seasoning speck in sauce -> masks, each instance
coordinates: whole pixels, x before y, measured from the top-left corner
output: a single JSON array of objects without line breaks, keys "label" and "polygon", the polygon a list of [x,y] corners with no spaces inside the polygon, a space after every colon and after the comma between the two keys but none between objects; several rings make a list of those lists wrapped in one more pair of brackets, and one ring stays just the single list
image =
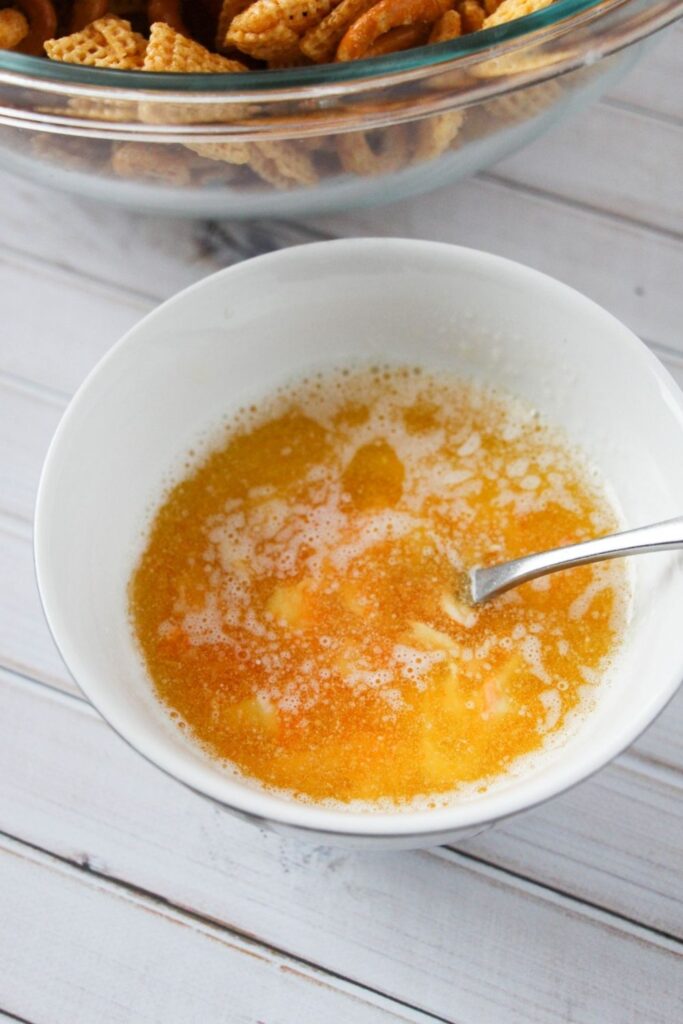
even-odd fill
[{"label": "seasoning speck in sauce", "polygon": [[403,805],[485,788],[566,727],[570,713],[586,710],[623,632],[628,594],[625,566],[616,562],[576,568],[525,585],[475,609],[458,599],[458,571],[609,532],[618,526],[612,505],[579,455],[520,402],[453,378],[434,378],[418,370],[377,368],[310,378],[234,419],[222,444],[170,490],[156,515],[130,586],[132,624],[157,695],[174,719],[210,754],[265,785],[309,800]]}]

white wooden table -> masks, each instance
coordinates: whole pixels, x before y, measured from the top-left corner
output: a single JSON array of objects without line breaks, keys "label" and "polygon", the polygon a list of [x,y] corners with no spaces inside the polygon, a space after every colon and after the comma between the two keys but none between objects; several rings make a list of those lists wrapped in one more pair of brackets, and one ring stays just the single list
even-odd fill
[{"label": "white wooden table", "polygon": [[274,247],[337,234],[391,234],[443,239],[492,250],[532,264],[576,286],[613,311],[643,337],[683,384],[683,27],[677,26],[613,95],[486,175],[403,205],[303,224],[178,222],[117,212],[3,177],[0,222],[0,984],[0,1019],[47,1024],[108,1024],[118,1022],[293,1024],[450,1021],[459,1024],[507,1024],[568,1021],[584,1024],[677,1024],[683,1020],[683,693],[627,754],[577,790],[454,849],[382,856],[331,851],[284,841],[235,820],[152,768],[111,732],[79,695],[52,644],[39,605],[32,568],[31,520],[38,473],[50,438],[66,403],[89,369],[127,328],[169,294],[221,266]]}]

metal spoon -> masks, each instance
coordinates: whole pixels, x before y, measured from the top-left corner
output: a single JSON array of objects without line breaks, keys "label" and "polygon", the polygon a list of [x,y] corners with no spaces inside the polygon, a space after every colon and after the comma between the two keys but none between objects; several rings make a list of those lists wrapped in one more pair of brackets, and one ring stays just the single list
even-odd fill
[{"label": "metal spoon", "polygon": [[532,579],[560,570],[580,565],[634,554],[658,552],[683,548],[683,516],[664,522],[538,553],[484,568],[473,568],[468,574],[470,600],[474,604],[479,604],[498,594]]}]

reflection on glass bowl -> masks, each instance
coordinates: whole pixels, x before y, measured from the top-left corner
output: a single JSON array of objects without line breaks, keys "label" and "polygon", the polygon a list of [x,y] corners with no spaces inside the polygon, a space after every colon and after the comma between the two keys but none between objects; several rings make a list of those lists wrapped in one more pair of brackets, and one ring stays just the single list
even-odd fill
[{"label": "reflection on glass bowl", "polygon": [[9,171],[64,190],[134,208],[189,215],[242,217],[279,216],[338,210],[390,201],[435,188],[489,165],[543,133],[549,126],[601,93],[635,61],[647,38],[683,14],[683,0],[558,0],[555,4],[517,21],[447,42],[356,62],[240,74],[172,74],[90,68],[6,52],[0,53],[0,166]]}]

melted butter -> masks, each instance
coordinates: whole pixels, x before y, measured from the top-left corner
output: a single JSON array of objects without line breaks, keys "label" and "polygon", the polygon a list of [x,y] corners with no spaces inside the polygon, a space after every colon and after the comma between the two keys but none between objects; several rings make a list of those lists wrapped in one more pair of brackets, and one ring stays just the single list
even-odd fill
[{"label": "melted butter", "polygon": [[143,556],[131,580],[131,609],[135,632],[158,696],[173,715],[207,751],[267,785],[315,800],[402,801],[450,792],[467,783],[483,788],[560,731],[602,674],[624,626],[627,587],[622,564],[582,566],[524,586],[472,611],[457,594],[458,569],[503,560],[606,532],[618,526],[607,498],[566,443],[512,399],[492,395],[454,379],[433,379],[414,370],[375,371],[316,379],[277,397],[232,425],[224,444],[171,490],[155,517]]}]

